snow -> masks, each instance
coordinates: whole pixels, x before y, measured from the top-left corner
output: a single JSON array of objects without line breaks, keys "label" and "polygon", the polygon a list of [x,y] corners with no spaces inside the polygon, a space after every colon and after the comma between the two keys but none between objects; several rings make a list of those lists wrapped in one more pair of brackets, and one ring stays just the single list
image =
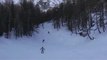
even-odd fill
[{"label": "snow", "polygon": [[[58,30],[53,28],[52,25],[52,23],[46,22],[48,23],[44,23],[44,29],[41,24],[39,29],[39,33],[37,35],[36,31],[32,37],[25,37],[16,39],[13,37],[9,39],[7,39],[3,37],[0,38],[0,60],[107,60],[107,39],[106,35],[107,36],[106,32],[101,34],[95,33],[93,35],[95,38],[95,40],[91,40],[87,37],[85,37],[85,38],[75,34],[72,34],[69,30],[68,31],[66,27],[60,27],[62,28]],[[40,48],[43,47],[45,48],[44,54],[41,54]],[[44,44],[43,42],[42,44],[42,40],[45,40]],[[47,32],[49,31],[50,33]]]}]

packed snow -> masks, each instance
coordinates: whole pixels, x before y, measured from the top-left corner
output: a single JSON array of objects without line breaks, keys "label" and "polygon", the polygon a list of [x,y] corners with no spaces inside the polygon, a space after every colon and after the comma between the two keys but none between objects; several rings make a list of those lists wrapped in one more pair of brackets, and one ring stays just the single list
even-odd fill
[{"label": "packed snow", "polygon": [[[65,27],[60,27],[62,28],[58,30],[53,28],[52,25],[52,23],[46,22],[48,23],[44,23],[44,27],[43,28],[41,24],[39,29],[38,27],[38,29],[39,33],[34,32],[33,36],[31,37],[26,37],[15,39],[13,36],[9,39],[7,39],[3,37],[0,38],[0,60],[107,60],[107,39],[106,35],[107,36],[106,32],[101,34],[95,33],[91,35],[95,37],[95,39],[93,40],[91,40],[87,37],[85,37],[85,38],[75,34],[73,34]],[[41,54],[41,47],[42,47],[46,50],[44,50],[44,54]]]}]

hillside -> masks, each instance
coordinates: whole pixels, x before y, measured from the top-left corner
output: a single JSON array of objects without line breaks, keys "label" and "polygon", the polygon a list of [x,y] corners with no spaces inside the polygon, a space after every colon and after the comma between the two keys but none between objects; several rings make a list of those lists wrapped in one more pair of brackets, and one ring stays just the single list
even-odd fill
[{"label": "hillside", "polygon": [[[66,29],[68,28],[62,27],[62,28],[58,30],[53,28],[51,23],[44,23],[44,29],[40,24],[39,32],[37,35],[36,31],[32,37],[26,37],[15,39],[13,36],[9,39],[7,39],[3,37],[0,38],[0,60],[107,60],[107,47],[106,49],[107,43],[107,36],[106,38],[107,34],[105,33],[100,34],[94,33],[93,37],[94,35],[95,39],[93,40],[91,40],[87,37],[85,37],[85,38],[78,35],[73,34],[68,30]],[[45,49],[44,54],[41,54],[40,48],[43,46]],[[42,40],[45,40],[43,44],[42,41]]]}]

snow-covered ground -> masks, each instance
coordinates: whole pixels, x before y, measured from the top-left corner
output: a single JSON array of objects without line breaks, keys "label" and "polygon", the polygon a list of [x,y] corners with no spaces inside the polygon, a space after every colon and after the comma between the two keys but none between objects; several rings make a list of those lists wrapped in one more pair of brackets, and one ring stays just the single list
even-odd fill
[{"label": "snow-covered ground", "polygon": [[[16,39],[14,38],[6,39],[3,37],[0,38],[0,60],[107,60],[107,33],[97,34],[96,32],[93,36],[95,37],[95,40],[91,40],[87,37],[85,37],[85,38],[78,35],[73,34],[69,31],[68,31],[66,27],[62,27],[62,28],[58,30],[53,28],[51,23],[45,23],[44,26],[44,28],[40,27],[39,29],[39,33],[37,35],[36,31],[32,37],[25,37]],[[44,54],[41,54],[40,48],[43,47],[45,48]],[[45,41],[43,45],[42,40],[46,40]],[[49,31],[50,33],[47,32]]]}]

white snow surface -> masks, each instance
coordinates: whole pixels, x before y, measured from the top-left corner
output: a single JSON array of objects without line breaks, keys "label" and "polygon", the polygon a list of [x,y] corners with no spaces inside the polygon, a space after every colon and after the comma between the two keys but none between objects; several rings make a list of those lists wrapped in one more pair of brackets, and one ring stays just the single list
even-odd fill
[{"label": "white snow surface", "polygon": [[[101,34],[95,33],[94,34],[95,40],[91,40],[87,37],[85,37],[85,38],[75,34],[73,34],[69,31],[68,31],[66,27],[62,27],[62,28],[58,30],[53,28],[51,23],[44,23],[44,29],[40,24],[39,32],[37,35],[36,31],[32,37],[25,37],[16,39],[13,37],[9,39],[7,39],[3,37],[0,38],[0,60],[107,60],[107,34],[106,32]],[[45,49],[44,54],[41,54],[40,48],[43,46]],[[45,42],[43,44],[42,41],[44,38]],[[50,32],[48,35],[48,31]]]}]

